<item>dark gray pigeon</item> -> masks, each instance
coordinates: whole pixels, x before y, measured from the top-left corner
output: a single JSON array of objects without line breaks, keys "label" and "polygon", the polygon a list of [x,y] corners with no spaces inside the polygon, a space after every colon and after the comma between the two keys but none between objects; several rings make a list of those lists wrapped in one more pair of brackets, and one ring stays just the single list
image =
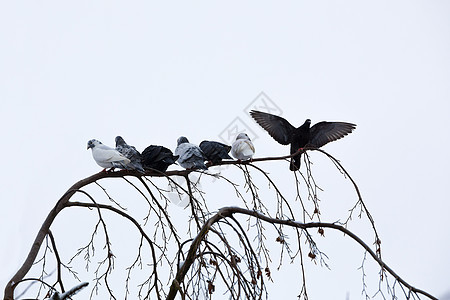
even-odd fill
[{"label": "dark gray pigeon", "polygon": [[127,144],[121,136],[117,136],[115,139],[116,145],[116,150],[129,159],[131,161],[126,165],[127,169],[129,169],[136,170],[142,173],[144,173],[145,172],[142,166],[142,162],[141,154],[137,151],[135,147]]},{"label": "dark gray pigeon", "polygon": [[216,164],[222,161],[222,159],[233,159],[227,154],[231,151],[231,146],[219,142],[211,141],[206,141],[206,140],[201,142],[199,146],[200,148],[203,152],[208,160],[212,162],[214,164]]},{"label": "dark gray pigeon", "polygon": [[153,169],[157,170],[161,172],[165,172],[170,165],[175,163],[179,156],[174,156],[171,150],[165,147],[161,146],[153,145],[149,145],[142,153],[142,162],[144,169],[148,170],[149,169]]},{"label": "dark gray pigeon", "polygon": [[[310,128],[311,120],[307,119],[303,125],[297,128],[291,125],[288,121],[281,117],[263,112],[253,110],[249,113],[256,121],[263,128],[278,142],[283,145],[290,145],[290,153],[292,154],[296,153],[299,149],[306,147],[312,147],[319,148],[330,142],[340,139],[350,133],[356,128],[356,124],[341,122],[331,122],[321,121]],[[290,166],[290,170],[295,171],[300,168],[300,154],[292,158]]]},{"label": "dark gray pigeon", "polygon": [[177,161],[183,168],[188,169],[208,169],[203,162],[207,159],[201,149],[196,145],[189,143],[188,138],[181,136],[177,141],[177,147],[174,154],[179,156]]}]

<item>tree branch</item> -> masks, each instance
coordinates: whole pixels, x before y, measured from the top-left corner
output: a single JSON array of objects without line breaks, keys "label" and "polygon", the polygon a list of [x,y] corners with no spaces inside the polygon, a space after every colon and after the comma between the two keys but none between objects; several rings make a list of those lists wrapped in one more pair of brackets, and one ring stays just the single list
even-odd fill
[{"label": "tree branch", "polygon": [[302,229],[315,228],[331,228],[342,232],[350,237],[366,250],[379,265],[383,269],[389,273],[398,281],[414,293],[421,294],[433,300],[437,300],[437,298],[426,292],[411,285],[404,280],[385,263],[379,257],[367,244],[354,233],[342,226],[332,223],[315,222],[303,223],[290,220],[285,220],[268,217],[256,211],[237,207],[223,207],[203,225],[199,233],[193,241],[190,248],[184,263],[177,273],[176,277],[172,284],[168,295],[166,299],[169,300],[174,299],[178,290],[176,286],[182,282],[188,270],[194,261],[196,254],[203,239],[215,223],[226,217],[230,217],[234,214],[241,214],[251,216],[263,221],[273,224],[278,224]]},{"label": "tree branch", "polygon": [[[383,272],[386,271],[411,292],[424,295],[432,299],[437,299],[426,292],[411,286],[382,261],[380,251],[380,240],[374,225],[374,221],[362,199],[358,187],[349,174],[335,158],[321,149],[306,148],[291,155],[275,157],[256,158],[249,161],[223,161],[217,164],[208,163],[207,166],[234,165],[243,165],[245,170],[246,182],[252,193],[254,201],[258,200],[258,195],[253,189],[253,182],[245,165],[249,165],[262,172],[269,181],[275,188],[277,197],[281,197],[281,202],[286,204],[293,219],[283,219],[284,215],[280,209],[275,219],[253,210],[236,207],[224,207],[206,221],[206,214],[199,208],[194,208],[192,191],[188,176],[192,171],[207,174],[202,171],[192,170],[179,170],[163,172],[156,171],[147,171],[143,174],[136,171],[124,170],[113,172],[100,172],[77,182],[66,191],[46,217],[37,234],[26,259],[23,264],[5,287],[4,300],[14,300],[14,291],[18,283],[29,279],[23,279],[29,272],[35,261],[44,240],[48,234],[56,254],[57,264],[60,265],[59,256],[50,228],[56,217],[64,208],[75,206],[110,210],[128,219],[137,227],[141,235],[149,244],[152,251],[154,280],[152,286],[156,291],[157,297],[161,299],[159,281],[156,268],[157,264],[154,247],[160,247],[150,239],[136,220],[126,213],[112,206],[96,203],[92,197],[81,189],[90,184],[106,178],[124,178],[128,176],[138,178],[160,210],[159,216],[164,215],[179,247],[180,252],[184,243],[179,238],[163,206],[160,205],[148,186],[144,181],[145,176],[154,177],[167,177],[170,181],[172,176],[182,176],[186,179],[193,212],[203,214],[201,220],[195,213],[192,217],[196,220],[199,232],[192,241],[183,264],[178,268],[167,295],[167,299],[174,299],[183,284],[184,278],[192,265],[198,257],[198,251],[208,232],[212,230],[218,235],[221,233],[212,226],[225,218],[231,217],[235,214],[246,215],[257,219],[257,222],[267,222],[275,225],[286,226],[297,228],[297,233],[310,228],[329,228],[340,231],[349,236],[365,249],[380,266]],[[257,162],[266,161],[288,160],[292,157],[305,152],[307,150],[315,150],[325,154],[352,183],[358,196],[358,201],[355,206],[361,205],[370,220],[375,233],[375,252],[357,236],[350,231],[344,226],[333,223],[324,223],[320,222],[302,223],[293,221],[294,217],[292,209],[275,184],[264,171],[252,164]],[[78,192],[85,193],[94,203],[70,202],[71,197]],[[57,281],[64,290],[59,269]],[[129,182],[147,199],[145,195],[136,186]],[[305,285],[304,283],[302,291],[306,295]],[[303,278],[305,278],[304,270],[302,265]],[[236,191],[240,194],[235,185],[233,185]]]}]

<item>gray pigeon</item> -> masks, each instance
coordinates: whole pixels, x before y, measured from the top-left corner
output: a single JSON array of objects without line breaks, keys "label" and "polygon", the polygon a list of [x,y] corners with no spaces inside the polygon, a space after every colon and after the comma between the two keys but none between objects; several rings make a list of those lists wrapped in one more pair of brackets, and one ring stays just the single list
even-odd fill
[{"label": "gray pigeon", "polygon": [[93,157],[97,164],[106,170],[108,168],[114,169],[115,168],[126,169],[127,164],[131,161],[116,150],[103,144],[99,141],[95,139],[91,139],[93,140],[88,141],[87,148],[92,150]]},{"label": "gray pigeon", "polygon": [[211,141],[202,141],[199,146],[205,155],[207,159],[213,163],[214,164],[216,164],[222,161],[222,159],[233,159],[227,154],[231,151],[231,146],[219,142]]},{"label": "gray pigeon", "polygon": [[144,173],[145,172],[142,165],[142,159],[141,154],[137,151],[135,147],[133,146],[128,145],[121,136],[117,136],[115,139],[116,145],[116,150],[126,157],[131,161],[128,165],[127,163],[127,168],[134,170],[136,170],[142,173]]},{"label": "gray pigeon", "polygon": [[183,168],[188,169],[202,169],[206,170],[207,168],[204,163],[206,159],[201,149],[197,146],[193,144],[189,143],[188,138],[181,136],[183,137],[178,138],[177,143],[177,147],[174,154],[179,156],[177,161]]},{"label": "gray pigeon", "polygon": [[231,152],[233,156],[234,157],[239,160],[244,160],[242,161],[248,160],[252,158],[255,152],[255,147],[246,133],[240,133],[236,138],[236,142],[233,142]]},{"label": "gray pigeon", "polygon": [[[307,146],[319,148],[330,142],[340,139],[350,133],[356,128],[356,124],[341,122],[331,122],[321,121],[310,128],[311,120],[307,119],[304,124],[297,128],[290,124],[288,121],[281,117],[263,112],[252,110],[250,114],[256,121],[263,128],[279,143],[283,145],[290,145],[290,153],[294,155],[298,150]],[[290,170],[294,171],[300,169],[300,154],[292,158],[290,166]]]}]

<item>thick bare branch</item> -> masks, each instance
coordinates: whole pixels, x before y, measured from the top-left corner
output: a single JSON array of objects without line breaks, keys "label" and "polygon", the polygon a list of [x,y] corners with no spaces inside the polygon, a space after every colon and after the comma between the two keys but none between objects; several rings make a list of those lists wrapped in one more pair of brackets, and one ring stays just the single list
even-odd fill
[{"label": "thick bare branch", "polygon": [[[261,298],[265,290],[263,272],[270,279],[270,268],[271,258],[265,243],[265,224],[272,224],[279,236],[277,240],[282,246],[279,268],[284,255],[288,254],[292,261],[299,255],[303,281],[301,295],[307,298],[301,239],[306,239],[311,256],[320,255],[326,257],[317,247],[308,229],[317,228],[322,235],[324,228],[340,231],[359,244],[380,266],[380,278],[389,273],[395,280],[394,287],[387,286],[388,293],[395,294],[395,284],[399,284],[406,297],[423,295],[431,299],[436,299],[432,295],[409,284],[391,269],[381,258],[380,239],[376,230],[374,220],[363,201],[358,187],[353,179],[337,159],[320,149],[304,149],[292,155],[275,157],[256,158],[249,161],[223,161],[213,166],[228,165],[235,165],[244,173],[244,187],[240,187],[229,179],[220,175],[191,170],[180,170],[164,172],[148,171],[142,174],[135,171],[123,170],[115,172],[100,172],[77,182],[61,197],[47,216],[38,232],[27,258],[5,288],[4,300],[13,300],[15,287],[21,282],[30,280],[25,278],[33,265],[44,241],[48,242],[45,250],[53,249],[57,263],[57,276],[55,285],[44,284],[42,279],[35,280],[53,291],[58,283],[63,293],[64,289],[60,266],[65,266],[61,261],[55,240],[50,229],[56,217],[63,209],[71,207],[85,207],[97,210],[99,220],[94,233],[100,225],[105,235],[105,247],[108,256],[99,264],[105,263],[107,267],[105,274],[98,277],[103,278],[110,298],[115,298],[107,280],[107,273],[112,270],[113,258],[106,222],[102,216],[102,211],[107,210],[124,218],[133,224],[139,233],[140,241],[137,257],[129,269],[125,289],[128,294],[131,268],[141,263],[143,242],[149,244],[152,270],[146,281],[140,285],[139,297],[144,286],[149,288],[142,297],[146,299],[150,297],[150,292],[160,299],[164,298],[173,299],[180,292],[182,299],[193,299],[201,293],[199,283],[210,295],[215,289],[214,280],[222,280],[230,293],[230,298]],[[306,175],[298,171],[294,173],[297,184],[297,198],[300,199],[302,222],[298,222],[296,207],[286,199],[269,174],[254,164],[259,162],[286,160],[308,150],[316,150],[327,156],[341,173],[352,182],[358,198],[345,223],[325,223],[320,217],[318,194],[321,190],[313,178],[308,154],[304,154],[306,165]],[[246,208],[234,207],[223,207],[216,213],[210,213],[204,193],[187,176],[193,172],[200,172],[199,182],[203,174],[221,178],[235,190],[237,198],[242,200]],[[195,220],[195,232],[191,232],[190,222],[187,240],[181,238],[167,210],[170,199],[164,195],[167,191],[154,183],[149,177],[164,177],[178,189],[189,196],[190,220]],[[145,199],[149,208],[143,226],[118,203],[98,181],[109,178],[122,178],[137,191]],[[375,251],[346,227],[356,207],[367,216],[372,226],[375,236]],[[277,204],[276,211],[272,212],[261,202],[259,187],[254,181],[251,171],[261,173],[268,182],[269,187],[274,187]],[[82,188],[93,183],[97,184],[114,206],[99,203]],[[314,212],[308,212],[300,196],[299,180],[303,180],[307,186],[308,200],[313,200]],[[157,266],[166,264],[170,272],[168,279],[171,283],[167,294],[161,281]],[[249,237],[248,230],[244,230],[235,217],[241,215],[246,217],[250,229],[250,220],[255,221],[255,237]],[[284,228],[292,228],[296,231],[298,249],[292,249],[285,239]],[[153,238],[145,232],[144,228],[151,214],[152,218],[157,218]],[[90,203],[69,201],[75,193],[82,193],[90,199]],[[173,260],[166,253],[171,246],[178,247],[177,255]],[[173,176],[181,176],[186,180],[187,189],[174,181]],[[232,245],[226,235],[234,235],[238,239],[239,246]],[[317,216],[319,222],[306,222],[306,214],[311,218]],[[129,178],[135,177],[142,185],[134,184]],[[45,263],[46,250],[44,251],[43,264],[43,274],[46,268]],[[245,191],[250,199],[244,197]],[[174,241],[168,244],[172,236]],[[49,239],[53,247],[49,248]],[[245,263],[238,265],[241,260]],[[220,243],[213,243],[214,239]]]},{"label": "thick bare branch", "polygon": [[422,290],[414,287],[408,283],[403,279],[392,269],[384,262],[379,257],[366,243],[355,234],[343,226],[332,223],[315,222],[305,223],[298,222],[291,220],[285,220],[268,217],[256,211],[237,207],[225,207],[222,208],[204,224],[196,238],[193,241],[189,250],[186,261],[184,263],[177,273],[176,277],[173,282],[169,293],[167,299],[174,299],[177,292],[176,285],[182,282],[188,270],[192,264],[201,243],[214,224],[225,218],[230,217],[235,214],[241,214],[251,216],[263,221],[273,224],[279,224],[302,229],[317,228],[329,228],[340,231],[347,235],[365,249],[380,266],[383,269],[389,273],[399,282],[409,289],[413,293],[421,294],[431,299],[437,299],[437,298]]}]

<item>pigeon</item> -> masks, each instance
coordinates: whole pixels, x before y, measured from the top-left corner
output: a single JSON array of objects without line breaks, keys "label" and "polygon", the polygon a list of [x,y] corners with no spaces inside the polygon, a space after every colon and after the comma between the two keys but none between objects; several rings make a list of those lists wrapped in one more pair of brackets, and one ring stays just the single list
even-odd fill
[{"label": "pigeon", "polygon": [[145,169],[153,169],[157,170],[161,172],[165,172],[170,164],[174,164],[178,158],[178,156],[174,156],[171,150],[167,148],[162,146],[150,145],[142,153],[142,164]]},{"label": "pigeon", "polygon": [[141,154],[137,151],[135,147],[133,146],[128,145],[121,136],[117,136],[115,139],[116,145],[116,150],[130,160],[130,163],[126,165],[128,169],[136,170],[142,173],[144,173],[145,172],[142,166],[141,158]]},{"label": "pigeon", "polygon": [[[281,117],[267,113],[253,110],[249,113],[256,121],[263,128],[279,143],[283,145],[290,145],[290,153],[293,154],[306,146],[311,147],[319,148],[330,142],[340,139],[350,133],[356,128],[356,124],[341,122],[331,122],[323,121],[318,123],[311,127],[311,120],[307,119],[304,124],[297,128],[291,125],[288,121]],[[295,171],[300,168],[300,154],[295,156],[291,159],[290,170]]]},{"label": "pigeon", "polygon": [[236,159],[241,160],[248,160],[252,158],[255,152],[255,147],[246,133],[240,133],[236,138],[236,140],[232,145],[231,153]]},{"label": "pigeon", "polygon": [[201,150],[202,150],[206,157],[211,163],[216,164],[222,161],[222,159],[233,159],[227,154],[231,151],[231,146],[223,144],[223,143],[212,141],[206,141],[206,140],[201,142],[199,146]]},{"label": "pigeon", "polygon": [[177,143],[178,146],[175,150],[175,155],[178,155],[178,162],[183,168],[188,169],[202,169],[206,170],[207,168],[204,163],[206,159],[205,155],[199,147],[193,144],[189,143],[188,138],[182,136],[182,137],[178,138]]},{"label": "pigeon", "polygon": [[116,150],[103,144],[99,140],[93,139],[89,141],[88,140],[87,149],[92,149],[92,154],[94,159],[98,165],[104,168],[104,172],[108,168],[112,169],[117,168],[126,169],[126,167],[131,161]]}]

